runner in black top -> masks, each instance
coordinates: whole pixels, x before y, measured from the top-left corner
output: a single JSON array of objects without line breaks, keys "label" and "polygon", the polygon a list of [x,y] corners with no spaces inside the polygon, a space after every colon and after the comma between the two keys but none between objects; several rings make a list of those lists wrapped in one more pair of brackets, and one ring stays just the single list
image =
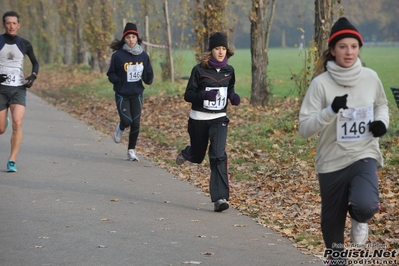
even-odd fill
[{"label": "runner in black top", "polygon": [[[8,124],[8,109],[10,109],[12,120],[11,152],[7,164],[7,172],[16,172],[17,169],[15,161],[22,141],[22,121],[25,113],[26,101],[26,88],[31,88],[39,70],[39,65],[35,56],[32,46],[28,41],[16,35],[20,27],[18,12],[9,11],[3,14],[3,26],[6,34],[0,35],[0,134],[4,133]],[[25,79],[23,70],[25,53],[28,56],[32,65],[32,74]]]},{"label": "runner in black top", "polygon": [[209,157],[211,170],[210,183],[210,187],[211,201],[214,202],[214,211],[219,212],[223,211],[229,208],[229,182],[227,165],[227,157],[225,149],[227,137],[227,131],[229,120],[226,115],[226,111],[229,98],[231,105],[240,105],[240,96],[234,92],[235,81],[235,72],[232,66],[227,64],[227,59],[234,54],[233,49],[228,47],[227,37],[224,33],[218,32],[209,37],[209,49],[204,53],[200,59],[200,63],[193,68],[191,74],[184,97],[186,101],[191,103],[191,107],[190,116],[188,122],[188,130],[190,138],[190,145],[185,148],[176,158],[176,163],[179,165],[183,164],[186,160],[198,164],[202,162],[205,156],[209,140],[210,144],[208,153]]}]

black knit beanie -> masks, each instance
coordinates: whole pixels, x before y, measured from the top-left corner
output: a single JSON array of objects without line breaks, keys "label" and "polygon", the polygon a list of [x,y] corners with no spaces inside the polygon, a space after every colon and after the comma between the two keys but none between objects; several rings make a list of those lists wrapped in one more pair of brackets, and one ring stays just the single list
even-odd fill
[{"label": "black knit beanie", "polygon": [[360,42],[359,43],[360,48],[363,44],[363,40],[362,37],[356,28],[351,24],[347,18],[343,17],[340,17],[333,26],[328,41],[328,46],[333,48],[335,44],[340,40],[344,38],[351,37],[356,39]]},{"label": "black knit beanie", "polygon": [[137,36],[138,38],[139,36],[139,31],[138,33],[137,28],[136,24],[135,24],[128,22],[125,27],[123,32],[122,39],[123,39],[129,34],[133,34]]},{"label": "black knit beanie", "polygon": [[214,48],[219,46],[223,46],[227,48],[228,48],[227,36],[223,33],[221,32],[217,32],[213,34],[212,34],[209,39],[209,46],[208,51],[210,51]]}]

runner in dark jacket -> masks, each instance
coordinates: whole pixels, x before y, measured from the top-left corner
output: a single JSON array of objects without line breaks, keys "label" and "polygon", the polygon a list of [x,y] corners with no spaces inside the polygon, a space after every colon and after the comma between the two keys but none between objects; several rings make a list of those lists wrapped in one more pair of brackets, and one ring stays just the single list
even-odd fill
[{"label": "runner in dark jacket", "polygon": [[140,45],[142,41],[139,37],[136,25],[132,23],[127,23],[121,40],[116,40],[109,45],[114,52],[112,56],[110,66],[107,75],[109,80],[113,85],[113,89],[115,93],[116,106],[120,117],[120,121],[115,128],[114,139],[116,143],[120,143],[123,132],[126,128],[130,127],[129,141],[127,155],[129,160],[134,161],[139,160],[136,154],[135,149],[139,133],[140,126],[140,122],[143,100],[143,93],[144,89],[143,82],[148,85],[152,84],[154,75],[149,56]]},{"label": "runner in dark jacket", "polygon": [[240,96],[234,92],[235,78],[234,68],[226,63],[228,59],[234,54],[233,49],[228,47],[227,37],[224,33],[218,32],[209,37],[209,48],[207,52],[203,53],[200,59],[200,63],[193,68],[191,74],[184,97],[187,102],[191,102],[191,109],[188,124],[188,131],[190,138],[190,145],[185,148],[176,158],[176,163],[180,165],[187,161],[199,164],[204,160],[208,146],[208,142],[210,142],[208,154],[209,156],[211,172],[210,181],[210,188],[211,200],[214,204],[214,211],[219,212],[223,211],[229,208],[229,181],[227,165],[226,144],[229,119],[225,116],[229,99],[232,105],[240,105]]}]

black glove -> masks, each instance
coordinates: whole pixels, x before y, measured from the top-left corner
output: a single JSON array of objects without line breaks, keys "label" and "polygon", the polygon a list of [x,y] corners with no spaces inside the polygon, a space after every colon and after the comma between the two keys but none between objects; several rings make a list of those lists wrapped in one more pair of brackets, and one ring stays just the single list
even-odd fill
[{"label": "black glove", "polygon": [[7,76],[8,78],[7,74],[0,74],[0,83],[2,83],[7,80]]},{"label": "black glove", "polygon": [[218,93],[219,90],[217,89],[212,89],[208,91],[202,91],[202,96],[203,100],[216,101],[216,97]]},{"label": "black glove", "polygon": [[380,137],[384,135],[387,131],[385,124],[382,121],[378,120],[370,123],[369,127],[369,131],[372,132],[373,136],[376,137]]},{"label": "black glove", "polygon": [[23,85],[23,86],[27,88],[30,88],[33,84],[34,80],[36,79],[36,75],[35,74],[31,74],[30,76],[25,79],[26,80],[28,81]]},{"label": "black glove", "polygon": [[149,71],[148,73],[147,71],[146,80],[145,82],[148,84],[148,83],[152,83],[154,78],[154,73],[151,71]]},{"label": "black glove", "polygon": [[347,100],[348,94],[344,94],[346,95],[340,96],[335,97],[331,105],[332,109],[335,113],[339,113],[338,112],[341,108],[344,109],[348,109],[347,105]]},{"label": "black glove", "polygon": [[232,105],[238,106],[240,103],[240,97],[239,95],[235,93],[231,93],[230,97],[229,98]]}]

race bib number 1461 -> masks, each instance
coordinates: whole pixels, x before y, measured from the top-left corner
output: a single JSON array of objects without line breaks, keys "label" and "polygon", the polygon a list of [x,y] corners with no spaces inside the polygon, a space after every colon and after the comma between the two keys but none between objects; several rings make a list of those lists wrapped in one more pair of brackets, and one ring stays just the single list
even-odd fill
[{"label": "race bib number 1461", "polygon": [[343,142],[344,141],[357,141],[373,137],[372,133],[369,130],[369,125],[374,119],[373,109],[373,105],[365,107],[357,108],[350,108],[343,110],[341,109],[338,115],[337,122],[337,141]]}]

